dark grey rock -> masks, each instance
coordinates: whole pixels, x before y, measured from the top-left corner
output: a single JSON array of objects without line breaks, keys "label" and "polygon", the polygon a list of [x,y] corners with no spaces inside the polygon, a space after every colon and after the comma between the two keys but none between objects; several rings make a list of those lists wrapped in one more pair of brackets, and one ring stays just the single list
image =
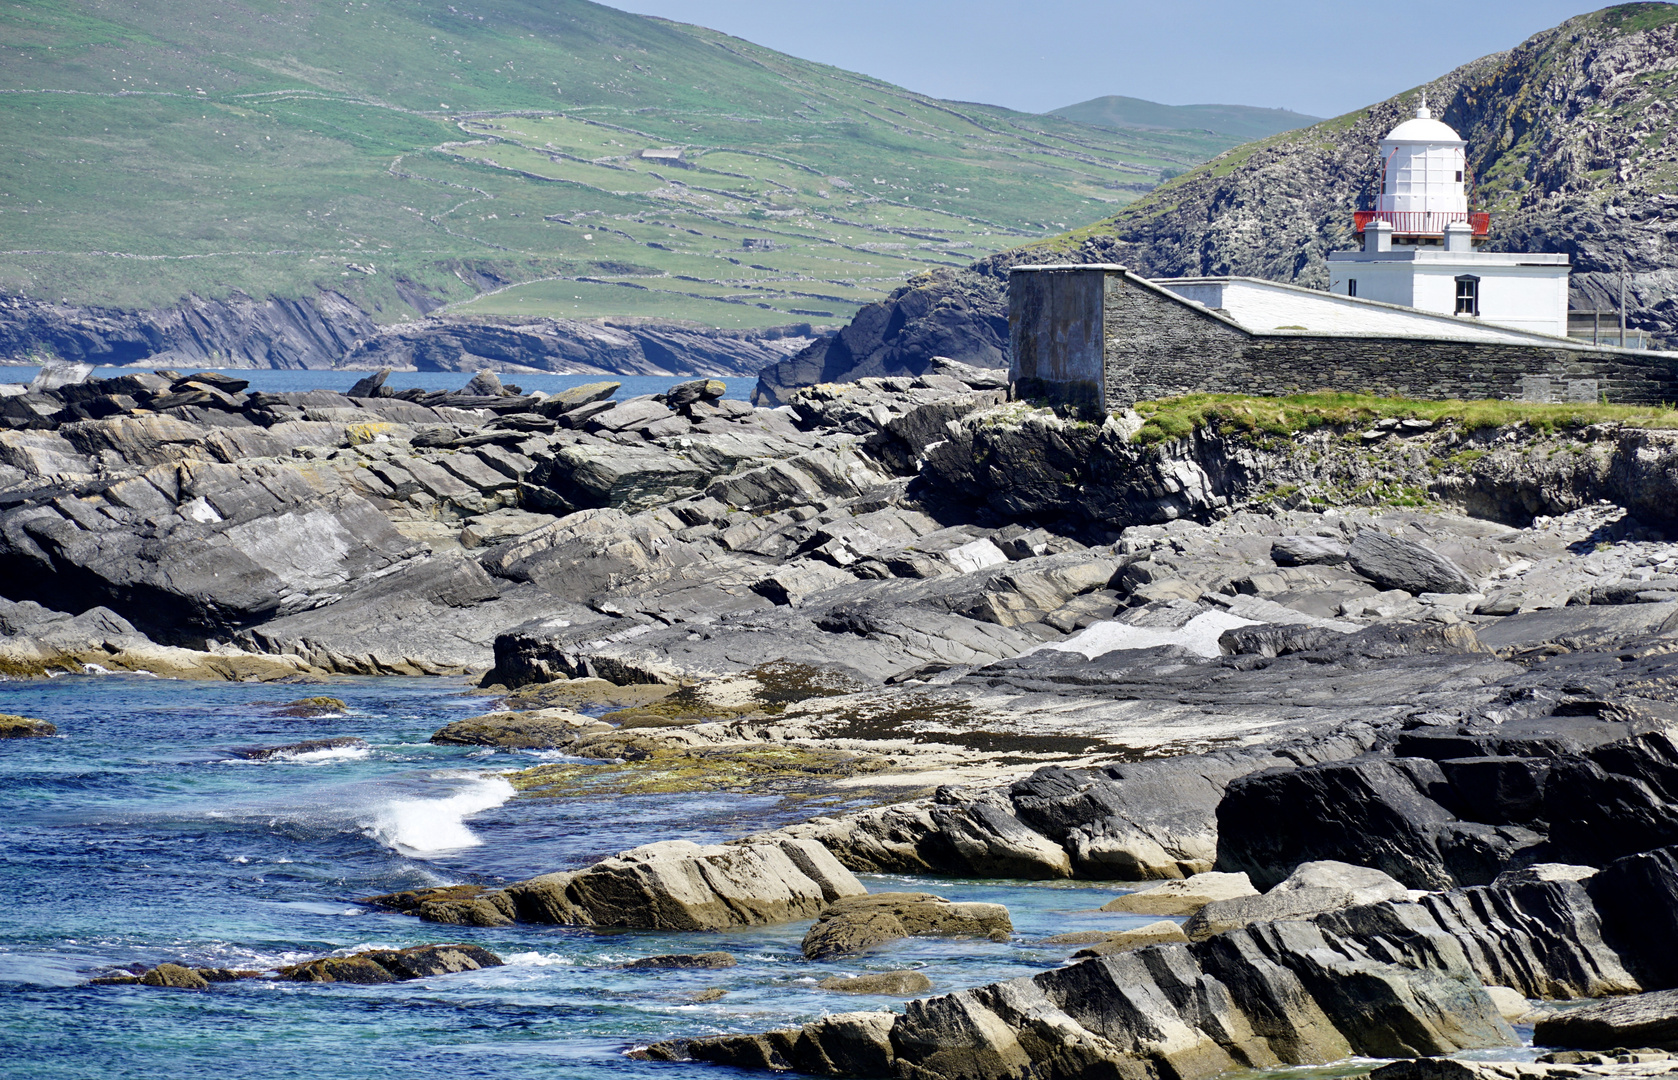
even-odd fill
[{"label": "dark grey rock", "polygon": [[1462,569],[1445,557],[1420,544],[1367,529],[1360,532],[1348,551],[1348,561],[1357,572],[1386,588],[1401,589],[1413,593],[1472,593],[1475,586]]},{"label": "dark grey rock", "polygon": [[1606,1050],[1625,1047],[1653,1047],[1678,1051],[1678,989],[1639,994],[1573,1009],[1540,1018],[1534,1029],[1534,1045],[1593,1050]]},{"label": "dark grey rock", "polygon": [[1283,536],[1272,543],[1270,554],[1272,559],[1279,566],[1298,566],[1314,564],[1339,564],[1347,561],[1348,553],[1346,545],[1338,540],[1316,536]]}]

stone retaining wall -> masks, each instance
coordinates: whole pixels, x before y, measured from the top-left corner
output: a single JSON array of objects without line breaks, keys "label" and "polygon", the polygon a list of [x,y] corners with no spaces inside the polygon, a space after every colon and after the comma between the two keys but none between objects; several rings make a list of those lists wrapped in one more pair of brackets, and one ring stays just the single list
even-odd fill
[{"label": "stone retaining wall", "polygon": [[[1678,354],[1577,345],[1453,340],[1444,338],[1361,336],[1303,331],[1254,331],[1118,267],[1104,265],[1013,273],[1010,282],[1015,397],[1050,401],[1083,410],[1119,410],[1135,402],[1198,392],[1215,392],[1275,395],[1330,390],[1430,399],[1448,398],[1640,404],[1678,400]],[[1102,288],[1103,381],[1096,401],[1092,401],[1080,347],[1087,329],[1066,315],[1067,299],[1089,293],[1073,281],[1099,275]]]}]

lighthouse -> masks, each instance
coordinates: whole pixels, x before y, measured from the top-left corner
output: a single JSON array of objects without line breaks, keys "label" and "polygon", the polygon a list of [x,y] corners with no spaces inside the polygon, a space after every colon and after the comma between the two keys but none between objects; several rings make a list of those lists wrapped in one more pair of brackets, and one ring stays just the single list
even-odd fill
[{"label": "lighthouse", "polygon": [[1361,250],[1328,254],[1331,293],[1403,306],[1464,319],[1566,338],[1569,262],[1565,254],[1485,253],[1474,248],[1489,234],[1490,214],[1470,211],[1466,143],[1453,128],[1432,116],[1424,94],[1414,117],[1397,125],[1379,143],[1382,188],[1375,208],[1354,213],[1354,226],[1362,238]]}]

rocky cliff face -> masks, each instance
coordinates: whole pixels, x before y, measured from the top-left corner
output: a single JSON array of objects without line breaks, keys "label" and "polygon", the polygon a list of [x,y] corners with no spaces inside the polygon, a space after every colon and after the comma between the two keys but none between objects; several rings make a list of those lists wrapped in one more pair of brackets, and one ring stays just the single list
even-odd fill
[{"label": "rocky cliff face", "polygon": [[[1326,253],[1355,247],[1352,211],[1370,205],[1379,188],[1377,141],[1413,112],[1424,90],[1435,113],[1467,139],[1477,208],[1492,211],[1492,234],[1485,250],[1563,252],[1573,259],[1573,307],[1605,309],[1616,306],[1624,274],[1629,325],[1667,339],[1678,333],[1678,251],[1672,240],[1678,219],[1678,132],[1673,131],[1673,99],[1678,80],[1678,7],[1639,2],[1568,20],[1507,52],[1483,57],[1428,84],[1352,114],[1239,147],[1159,188],[1111,219],[1043,243],[996,255],[965,270],[929,274],[863,312],[840,336],[850,351],[823,343],[761,376],[760,393],[770,397],[815,380],[916,372],[940,347],[971,364],[1006,363],[1006,277],[1010,265],[1055,262],[1118,262],[1151,277],[1245,275],[1326,288]],[[952,311],[974,312],[958,324]]]},{"label": "rocky cliff face", "polygon": [[91,308],[18,297],[0,298],[0,357],[23,363],[40,354],[110,366],[202,367],[302,369],[350,368],[446,371],[529,370],[565,373],[751,375],[814,342],[818,335],[808,324],[753,330],[713,330],[685,324],[635,321],[511,320],[437,317],[383,328],[346,296],[328,290],[309,298],[258,300],[239,293],[220,301],[191,296],[171,306],[145,311]]}]

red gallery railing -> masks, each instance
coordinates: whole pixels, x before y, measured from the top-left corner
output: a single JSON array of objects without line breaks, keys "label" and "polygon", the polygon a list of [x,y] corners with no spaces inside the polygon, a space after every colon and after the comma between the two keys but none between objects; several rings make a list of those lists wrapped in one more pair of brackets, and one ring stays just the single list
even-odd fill
[{"label": "red gallery railing", "polygon": [[1392,226],[1394,235],[1417,236],[1443,236],[1447,224],[1465,221],[1470,224],[1473,236],[1479,237],[1489,235],[1489,212],[1463,213],[1459,212],[1387,211],[1354,211],[1355,231],[1361,233],[1371,221],[1384,220]]}]

